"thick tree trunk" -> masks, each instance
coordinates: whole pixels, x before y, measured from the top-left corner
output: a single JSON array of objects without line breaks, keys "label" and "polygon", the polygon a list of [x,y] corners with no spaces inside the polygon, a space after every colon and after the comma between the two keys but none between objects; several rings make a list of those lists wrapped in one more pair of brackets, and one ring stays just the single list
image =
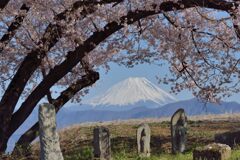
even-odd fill
[{"label": "thick tree trunk", "polygon": [[[6,144],[4,144],[7,137],[9,123],[11,120],[11,116],[17,103],[20,96],[26,85],[28,80],[32,75],[35,70],[40,66],[41,62],[41,58],[37,56],[44,57],[46,51],[45,51],[38,49],[37,49],[28,54],[23,61],[14,77],[10,83],[1,100],[0,105],[0,152],[5,151],[6,147],[5,149]],[[49,41],[46,43],[49,43],[47,50],[48,50],[57,42],[58,36],[56,35],[58,35],[56,30],[51,30],[50,34],[48,35],[55,35],[55,39],[50,39],[53,41]]]},{"label": "thick tree trunk", "polygon": [[[17,15],[11,25],[9,27],[6,34],[4,34],[0,40],[1,45],[0,50],[1,53],[4,48],[9,42],[15,34],[17,30],[21,25],[23,21],[23,20],[27,14],[28,10],[29,12],[30,7],[25,4],[23,4],[20,9],[20,12],[24,11],[27,13],[23,14],[19,14],[18,17]],[[2,123],[2,125],[0,121],[1,127],[0,130],[0,152],[5,150],[7,146],[6,144],[8,140],[8,137],[3,133],[7,133],[6,132],[8,128],[8,125],[7,125],[10,120],[10,118],[7,113],[9,112],[5,109],[3,107],[8,105],[9,104],[5,102],[4,106],[1,107],[0,112],[0,120]],[[0,8],[4,8],[5,6],[8,2],[8,0],[4,1],[4,0],[0,2]],[[2,115],[7,115],[5,116],[1,116]],[[6,120],[5,122],[3,121]],[[3,119],[5,120],[2,120]]]},{"label": "thick tree trunk", "polygon": [[[9,138],[4,135],[5,134],[1,135],[0,133],[0,141],[1,139],[0,146],[0,155],[4,153],[4,152],[7,148],[7,143]],[[7,130],[7,127],[3,127],[5,128],[2,128],[2,130]]]}]

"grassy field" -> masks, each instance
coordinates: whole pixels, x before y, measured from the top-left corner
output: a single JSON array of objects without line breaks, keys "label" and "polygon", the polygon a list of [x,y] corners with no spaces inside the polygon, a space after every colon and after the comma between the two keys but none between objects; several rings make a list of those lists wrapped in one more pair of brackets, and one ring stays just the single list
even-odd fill
[{"label": "grassy field", "polygon": [[[187,149],[186,153],[177,155],[172,155],[171,152],[170,122],[165,119],[160,121],[146,120],[127,121],[119,122],[95,123],[89,124],[77,125],[70,127],[64,129],[59,132],[61,143],[61,147],[65,160],[91,160],[93,156],[92,137],[93,128],[97,126],[104,126],[109,128],[111,136],[111,144],[113,160],[181,160],[192,160],[192,152],[194,148],[208,144],[214,141],[214,135],[217,133],[222,133],[227,131],[234,130],[240,128],[240,119],[223,119],[215,121],[211,120],[204,120],[202,121],[195,119],[188,122],[188,134]],[[146,159],[137,156],[136,131],[138,125],[146,121],[147,121],[151,129],[151,157]],[[26,159],[38,159],[39,148],[39,144],[35,143],[32,147],[32,154]],[[240,150],[233,150],[231,160],[237,160],[240,156]]]},{"label": "grassy field", "polygon": [[[169,118],[155,119],[147,119],[135,120],[119,121],[99,123],[92,123],[76,125],[60,130],[59,132],[61,147],[65,160],[91,160],[93,156],[92,140],[93,136],[93,129],[97,126],[104,126],[109,128],[111,136],[111,147],[113,160],[188,160],[192,159],[192,152],[194,148],[214,142],[214,135],[217,133],[222,133],[228,131],[235,130],[240,128],[240,115],[231,116],[223,115],[224,116],[190,117],[188,124],[188,134],[187,149],[185,153],[176,155],[171,155],[171,146],[170,125]],[[141,123],[148,123],[151,129],[151,158],[145,158],[138,157],[136,150],[137,150],[136,137],[136,130]],[[39,143],[35,143],[31,148],[28,157],[18,155],[17,159],[26,160],[35,160],[39,159]],[[240,156],[240,150],[232,150],[232,155],[231,160],[239,160]]]}]

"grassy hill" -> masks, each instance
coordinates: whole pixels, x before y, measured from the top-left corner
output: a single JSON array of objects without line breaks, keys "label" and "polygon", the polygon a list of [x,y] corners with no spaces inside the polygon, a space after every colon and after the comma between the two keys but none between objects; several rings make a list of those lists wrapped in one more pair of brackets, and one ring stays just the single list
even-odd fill
[{"label": "grassy hill", "polygon": [[[221,118],[221,116],[218,116],[218,120],[214,121],[208,118],[200,117],[192,117],[188,124],[188,134],[187,149],[186,153],[178,155],[171,155],[170,130],[170,122],[167,120],[170,118],[162,119],[149,119],[122,121],[117,122],[93,123],[77,125],[69,127],[64,129],[59,132],[61,143],[61,147],[65,160],[90,160],[92,157],[93,148],[92,147],[93,128],[97,126],[105,126],[110,129],[113,160],[141,160],[142,158],[138,157],[136,151],[137,147],[136,142],[136,130],[139,124],[146,122],[149,124],[152,133],[151,138],[151,157],[147,160],[182,160],[188,160],[192,159],[192,150],[196,147],[205,145],[214,141],[214,134],[232,130],[240,128],[239,117],[231,117],[231,119]],[[21,159],[38,159],[39,143],[35,143],[31,149],[31,154],[27,157]],[[240,150],[234,150],[233,153],[232,160],[237,159],[236,157],[240,157]],[[211,117],[215,120],[217,118]],[[203,119],[205,120],[198,120]]]}]

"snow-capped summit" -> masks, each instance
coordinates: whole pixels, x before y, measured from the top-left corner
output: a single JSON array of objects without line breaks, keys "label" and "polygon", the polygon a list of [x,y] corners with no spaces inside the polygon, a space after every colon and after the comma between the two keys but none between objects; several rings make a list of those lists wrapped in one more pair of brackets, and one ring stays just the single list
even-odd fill
[{"label": "snow-capped summit", "polygon": [[114,85],[104,93],[102,95],[95,97],[85,103],[93,106],[104,105],[115,105],[119,106],[132,105],[138,103],[150,101],[156,103],[159,107],[168,103],[175,102],[176,100],[175,98],[152,83],[147,79],[143,77],[131,77],[129,78],[124,80]]}]

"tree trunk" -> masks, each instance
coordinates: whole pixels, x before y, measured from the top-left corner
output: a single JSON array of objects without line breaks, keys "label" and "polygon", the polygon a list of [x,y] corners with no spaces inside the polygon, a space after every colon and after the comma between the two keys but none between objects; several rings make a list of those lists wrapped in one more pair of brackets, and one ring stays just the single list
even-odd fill
[{"label": "tree trunk", "polygon": [[[9,138],[4,135],[6,134],[2,134],[0,131],[1,135],[0,133],[0,155],[4,153],[7,148],[7,143]],[[2,127],[4,128],[0,129],[6,131],[7,129],[7,127]],[[5,133],[4,131],[3,133]]]}]

